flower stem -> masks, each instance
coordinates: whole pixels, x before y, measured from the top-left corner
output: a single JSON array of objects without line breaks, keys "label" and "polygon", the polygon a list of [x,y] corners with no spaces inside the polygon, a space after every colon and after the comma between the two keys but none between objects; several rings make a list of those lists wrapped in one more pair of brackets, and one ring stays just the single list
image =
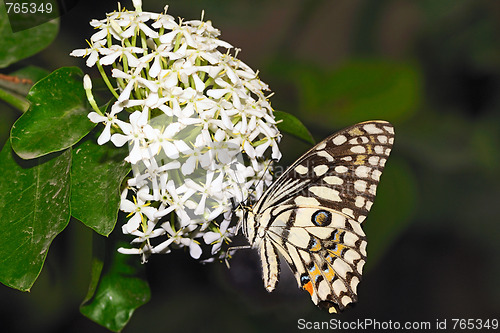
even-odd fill
[{"label": "flower stem", "polygon": [[97,65],[100,73],[108,88],[115,97],[116,99],[117,97],[118,100],[119,96],[112,85],[111,84],[101,64],[100,65],[100,61],[97,61]]},{"label": "flower stem", "polygon": [[19,98],[1,89],[0,90],[0,100],[2,100],[8,103],[23,113],[27,111],[30,105],[30,104],[27,100],[23,98]]}]

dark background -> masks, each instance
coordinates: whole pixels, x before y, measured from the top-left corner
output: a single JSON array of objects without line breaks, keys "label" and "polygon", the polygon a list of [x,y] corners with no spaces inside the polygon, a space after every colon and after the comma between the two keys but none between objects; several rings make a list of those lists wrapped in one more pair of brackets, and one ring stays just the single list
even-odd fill
[{"label": "dark background", "polygon": [[[384,119],[392,122],[396,129],[395,147],[386,167],[372,213],[364,224],[368,239],[368,263],[359,290],[360,302],[335,318],[315,307],[306,293],[298,289],[286,266],[277,290],[270,295],[264,290],[260,275],[260,264],[254,250],[242,250],[236,254],[230,271],[222,264],[201,265],[183,251],[151,258],[146,268],[152,292],[152,301],[137,310],[124,332],[170,332],[178,330],[189,332],[270,332],[295,330],[300,317],[308,321],[328,321],[331,317],[346,321],[368,318],[384,321],[435,321],[446,319],[450,328],[452,318],[500,318],[500,233],[498,208],[500,204],[500,73],[500,2],[493,0],[392,0],[372,1],[350,0],[177,0],[163,1],[143,0],[144,11],[160,11],[169,3],[169,15],[198,20],[202,11],[222,33],[221,38],[242,49],[238,57],[255,69],[276,94],[271,99],[274,108],[292,113],[305,123],[317,140],[358,121]],[[30,293],[21,293],[0,285],[0,325],[10,332],[106,332],[78,313],[78,306],[85,295],[89,280],[92,235],[79,221],[72,221],[67,229],[55,239],[40,277]],[[62,18],[59,36],[50,47],[33,57],[22,61],[24,65],[33,64],[52,70],[64,66],[78,66],[95,76],[82,60],[67,55],[75,48],[83,48],[93,31],[88,22],[116,9],[115,1],[81,1]],[[281,144],[283,165],[288,165],[310,146],[286,135]],[[0,120],[0,143],[6,140],[10,126],[20,114],[1,103]],[[132,10],[130,0],[121,4]]]}]

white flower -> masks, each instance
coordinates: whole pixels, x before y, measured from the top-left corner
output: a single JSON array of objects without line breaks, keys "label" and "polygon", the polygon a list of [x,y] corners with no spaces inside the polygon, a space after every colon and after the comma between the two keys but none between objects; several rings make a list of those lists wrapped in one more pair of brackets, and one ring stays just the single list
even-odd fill
[{"label": "white flower", "polygon": [[198,166],[200,164],[207,167],[211,165],[211,162],[208,155],[206,154],[207,146],[197,146],[192,149],[188,147],[188,150],[181,150],[184,156],[188,157],[186,161],[182,164],[181,171],[184,176],[191,175]]},{"label": "white flower", "polygon": [[114,27],[112,26],[117,24],[113,19],[113,14],[109,18],[102,20],[91,20],[90,25],[101,30],[92,35],[90,39],[93,42],[101,42],[106,43],[106,36],[110,35],[117,40],[121,40],[121,37]]},{"label": "white flower", "polygon": [[195,259],[199,259],[202,253],[202,250],[199,244],[192,239],[188,237],[183,237],[186,233],[185,229],[180,229],[177,231],[173,230],[169,222],[162,224],[162,228],[166,230],[166,231],[170,237],[168,240],[155,247],[153,250],[156,253],[163,253],[168,250],[169,244],[173,243],[182,247],[187,246],[189,247],[190,255]]},{"label": "white flower", "polygon": [[223,179],[223,173],[219,173],[219,175],[214,179],[215,175],[215,171],[208,171],[206,174],[206,181],[201,185],[191,179],[186,179],[185,183],[187,187],[192,189],[201,194],[201,198],[199,199],[198,204],[194,212],[197,215],[201,215],[207,210],[206,203],[207,198],[214,200],[222,200],[221,194]]},{"label": "white flower", "polygon": [[185,191],[183,192],[180,188],[176,188],[175,184],[172,180],[168,180],[164,188],[168,191],[168,196],[164,196],[160,206],[158,210],[155,214],[155,218],[161,218],[174,211],[180,220],[181,227],[184,227],[189,224],[190,218],[186,211],[186,203],[195,192],[194,190]]},{"label": "white flower", "polygon": [[137,12],[141,12],[142,10],[142,0],[132,0],[133,4],[133,5],[136,9]]},{"label": "white flower", "polygon": [[99,58],[99,54],[101,50],[102,50],[105,43],[105,41],[95,41],[90,44],[90,48],[84,49],[77,49],[71,52],[70,54],[71,56],[80,57],[84,57],[88,56],[86,63],[87,67],[93,67]]},{"label": "white flower", "polygon": [[143,263],[147,262],[147,258],[153,253],[152,251],[153,249],[150,244],[146,243],[145,242],[144,245],[139,248],[125,248],[121,247],[117,250],[119,253],[126,254],[134,254],[141,255],[142,263]]},{"label": "white flower", "polygon": [[160,129],[152,129],[146,132],[146,137],[150,142],[149,148],[154,152],[159,152],[161,148],[164,154],[171,159],[179,159],[179,151],[178,147],[173,142],[175,137],[184,126],[180,123],[169,123],[166,128]]},{"label": "white flower", "polygon": [[[132,236],[131,249],[119,248],[120,253],[139,254],[144,262],[153,253],[168,253],[173,249],[186,247],[193,258],[200,259],[204,248],[211,247],[208,254],[212,258],[228,258],[227,250],[222,247],[235,234],[233,203],[260,196],[271,180],[270,160],[281,157],[278,145],[280,137],[268,98],[264,93],[269,87],[258,78],[258,73],[236,58],[239,50],[218,38],[221,32],[205,20],[177,20],[165,13],[143,12],[141,0],[133,0],[135,10],[130,11],[123,9],[107,14],[106,18],[89,22],[97,31],[90,39],[90,48],[74,50],[71,56],[87,57],[87,65],[92,66],[97,63],[101,74],[116,99],[108,113],[102,115],[93,99],[87,76],[84,81],[88,98],[94,110],[87,115],[92,122],[105,124],[98,140],[99,145],[110,141],[118,148],[128,143],[129,152],[125,160],[129,162],[133,173],[126,182],[134,195],[122,194],[120,209],[129,215],[122,225],[122,233]],[[105,75],[111,71],[111,79]]]},{"label": "white flower", "polygon": [[137,162],[142,158],[143,154],[142,150],[146,148],[144,144],[146,136],[144,129],[150,127],[147,123],[148,121],[147,116],[147,112],[142,112],[136,111],[130,115],[129,119],[130,123],[126,123],[122,122],[118,123],[124,134],[117,133],[112,135],[111,140],[118,148],[129,142],[131,149],[127,160],[133,164]]},{"label": "white flower", "polygon": [[160,72],[162,68],[162,61],[168,58],[172,54],[171,50],[173,45],[163,44],[157,46],[155,45],[156,51],[147,54],[138,60],[142,62],[148,63],[152,60],[154,60],[149,70],[149,75],[154,78],[156,78]]},{"label": "white flower", "polygon": [[134,54],[139,53],[143,53],[144,51],[143,49],[136,47],[123,47],[119,45],[112,45],[111,47],[102,49],[101,54],[105,56],[100,59],[100,63],[103,65],[110,65],[114,63],[117,58],[125,56],[127,59],[129,66],[134,67],[140,66],[140,62]]},{"label": "white flower", "polygon": [[128,234],[133,232],[137,230],[143,221],[144,215],[152,221],[157,210],[153,207],[149,207],[149,203],[145,203],[138,195],[137,197],[133,197],[133,202],[123,197],[120,204],[120,210],[129,213],[130,218],[128,222],[123,227],[123,232]]},{"label": "white flower", "polygon": [[100,115],[95,112],[88,113],[88,117],[92,122],[97,123],[103,122],[105,125],[105,127],[98,138],[97,143],[100,145],[102,145],[109,141],[111,137],[111,126],[113,125],[124,126],[127,124],[117,118],[116,114],[113,110],[108,114],[107,112],[105,116]]},{"label": "white flower", "polygon": [[[155,228],[157,224],[151,221],[148,221],[146,231],[134,230],[130,234],[137,237],[130,242],[133,244],[140,244],[144,246],[148,249],[148,252],[150,252],[154,249],[151,246],[151,239],[161,236],[165,235],[166,231],[161,228]],[[131,249],[124,249],[122,251],[118,250],[119,252],[127,254],[126,251]],[[132,254],[141,254],[141,252],[131,253]]]},{"label": "white flower", "polygon": [[234,236],[235,227],[229,228],[229,225],[231,221],[230,219],[225,219],[217,230],[217,232],[209,231],[204,234],[203,238],[206,244],[213,245],[211,252],[212,255],[217,253],[220,249],[224,241],[229,242],[231,237]]},{"label": "white flower", "polygon": [[142,70],[142,67],[137,67],[134,71],[129,74],[122,71],[116,68],[112,70],[113,77],[117,78],[122,79],[127,82],[127,84],[120,95],[119,99],[117,100],[121,102],[129,99],[130,95],[132,91],[135,87],[141,87],[150,89],[152,91],[156,91],[158,87],[152,82],[142,77],[140,74]]},{"label": "white flower", "polygon": [[207,95],[216,99],[219,99],[226,95],[231,99],[233,104],[234,108],[238,109],[242,109],[242,101],[243,105],[247,100],[251,100],[251,96],[247,94],[243,86],[235,86],[225,81],[220,79],[216,79],[215,82],[221,88],[217,88],[211,89],[207,91]]},{"label": "white flower", "polygon": [[164,28],[170,30],[177,26],[175,19],[171,15],[167,15],[166,12],[168,8],[166,5],[165,10],[165,14],[160,15],[155,21],[152,25],[152,27],[157,28],[155,29]]},{"label": "white flower", "polygon": [[182,25],[182,21],[178,24],[175,22],[169,22],[171,31],[161,36],[160,37],[160,42],[164,44],[170,44],[174,43],[176,38],[180,38],[178,36],[179,34],[181,37],[181,41],[194,48],[198,47],[197,46],[192,37],[189,27]]},{"label": "white flower", "polygon": [[128,38],[134,36],[138,31],[142,31],[145,35],[151,38],[157,38],[159,37],[157,32],[153,30],[144,23],[150,19],[150,15],[146,13],[143,13],[139,15],[130,15],[127,20],[122,20],[122,25],[126,25],[124,26],[128,28],[122,34],[122,38]]},{"label": "white flower", "polygon": [[92,88],[92,82],[89,76],[87,75],[89,74],[85,74],[83,80],[84,91],[85,90],[91,90]]}]

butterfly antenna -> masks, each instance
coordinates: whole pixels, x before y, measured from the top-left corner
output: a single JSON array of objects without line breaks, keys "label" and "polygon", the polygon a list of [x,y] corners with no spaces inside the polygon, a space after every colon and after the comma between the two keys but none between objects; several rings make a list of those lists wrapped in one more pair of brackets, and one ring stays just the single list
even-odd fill
[{"label": "butterfly antenna", "polygon": [[240,192],[242,201],[238,203],[238,205],[236,206],[238,206],[244,201],[243,199],[244,195],[242,187],[239,179],[238,178],[238,174],[235,169],[234,172],[234,174],[238,188]]},{"label": "butterfly antenna", "polygon": [[[269,160],[269,163],[267,163],[266,167],[263,172],[255,186],[254,191],[254,193],[260,184],[264,179],[264,177],[269,169],[272,163],[276,162],[278,160],[276,159],[273,159]],[[250,194],[247,198],[247,202],[250,197]]]},{"label": "butterfly antenna", "polygon": [[[249,210],[249,205],[248,201],[249,201],[252,194],[248,194],[246,198],[243,200],[244,194],[242,188],[240,184],[240,180],[238,179],[238,175],[235,169],[234,173],[236,181],[240,190],[242,200],[237,204],[232,200],[236,210],[240,209],[244,212],[242,218],[238,222],[236,226],[236,230],[235,235],[237,235],[242,226],[243,223],[246,218],[245,211]],[[270,166],[276,159],[271,159],[264,170],[259,180],[256,184],[254,188],[254,193],[258,186],[263,180],[266,173]],[[248,248],[251,246],[246,246],[242,247],[234,247],[230,249]]]}]

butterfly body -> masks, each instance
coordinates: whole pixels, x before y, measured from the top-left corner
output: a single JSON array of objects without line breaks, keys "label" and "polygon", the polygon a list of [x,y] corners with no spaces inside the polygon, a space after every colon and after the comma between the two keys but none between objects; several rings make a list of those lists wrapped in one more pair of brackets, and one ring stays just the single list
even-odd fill
[{"label": "butterfly body", "polygon": [[357,286],[361,279],[363,266],[366,260],[366,238],[361,225],[372,206],[380,176],[393,145],[394,131],[390,123],[383,121],[370,121],[349,127],[327,138],[305,153],[272,184],[253,207],[246,209],[242,228],[252,247],[257,248],[260,254],[265,288],[271,292],[278,282],[280,273],[279,254],[283,256],[296,278],[299,287],[307,291],[315,304],[332,312],[344,309],[348,304],[357,301]]}]

